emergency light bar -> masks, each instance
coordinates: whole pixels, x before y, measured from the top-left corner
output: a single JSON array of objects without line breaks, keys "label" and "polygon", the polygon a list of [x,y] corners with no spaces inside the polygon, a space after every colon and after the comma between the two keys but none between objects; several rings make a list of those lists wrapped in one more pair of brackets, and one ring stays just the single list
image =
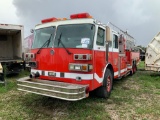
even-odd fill
[{"label": "emergency light bar", "polygon": [[[79,14],[74,14],[70,15],[71,20],[72,19],[85,18],[92,18],[92,15],[91,17],[89,13],[77,13]],[[67,18],[65,18],[59,19],[61,18],[58,19],[54,17],[50,18],[49,18],[41,20],[41,23],[45,23],[57,21],[62,20],[67,20]]]},{"label": "emergency light bar", "polygon": [[59,20],[57,18],[53,17],[54,18],[49,18],[41,20],[42,23],[46,23],[55,21]]},{"label": "emergency light bar", "polygon": [[71,20],[72,19],[85,18],[90,18],[92,17],[88,14],[90,13],[77,13],[79,14],[74,14],[70,15]]}]

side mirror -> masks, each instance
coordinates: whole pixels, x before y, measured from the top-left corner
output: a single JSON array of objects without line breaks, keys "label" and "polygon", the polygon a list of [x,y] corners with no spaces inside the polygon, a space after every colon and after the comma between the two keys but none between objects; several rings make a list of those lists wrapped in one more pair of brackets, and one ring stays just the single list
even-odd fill
[{"label": "side mirror", "polygon": [[31,29],[30,32],[33,33],[34,33],[34,29]]},{"label": "side mirror", "polygon": [[106,40],[107,42],[111,41],[111,31],[109,27],[107,25],[106,30]]}]

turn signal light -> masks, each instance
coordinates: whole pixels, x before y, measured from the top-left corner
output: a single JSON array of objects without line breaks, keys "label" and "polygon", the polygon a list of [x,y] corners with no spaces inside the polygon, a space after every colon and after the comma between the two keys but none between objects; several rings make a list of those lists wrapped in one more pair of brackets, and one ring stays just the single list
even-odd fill
[{"label": "turn signal light", "polygon": [[82,65],[82,69],[81,67],[82,71],[87,71],[88,67],[87,69],[88,65]]}]

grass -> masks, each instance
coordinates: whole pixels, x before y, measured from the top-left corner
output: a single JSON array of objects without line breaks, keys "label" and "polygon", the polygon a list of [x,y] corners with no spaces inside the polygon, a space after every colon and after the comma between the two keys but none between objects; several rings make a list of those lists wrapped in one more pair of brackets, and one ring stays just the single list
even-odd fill
[{"label": "grass", "polygon": [[144,64],[145,63],[141,62],[138,67],[139,70],[132,76],[125,77],[120,80],[114,80],[114,87],[111,95],[109,99],[96,98],[92,96],[83,100],[75,102],[71,102],[32,94],[25,93],[17,90],[16,79],[28,75],[28,72],[24,71],[20,75],[12,77],[7,78],[7,86],[0,85],[0,120],[27,120],[25,119],[32,120],[64,120],[85,120],[83,119],[90,120],[103,120],[101,119],[110,120],[125,120],[123,119],[130,120],[158,120],[160,117],[160,77],[159,73],[150,72],[142,70],[144,68]]},{"label": "grass", "polygon": [[144,70],[145,66],[145,61],[141,61],[139,65],[138,66],[139,71],[140,70]]}]

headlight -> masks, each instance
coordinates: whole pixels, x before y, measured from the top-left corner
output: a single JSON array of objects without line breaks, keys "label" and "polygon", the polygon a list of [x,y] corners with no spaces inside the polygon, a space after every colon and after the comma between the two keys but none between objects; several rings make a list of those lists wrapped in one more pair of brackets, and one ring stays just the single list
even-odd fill
[{"label": "headlight", "polygon": [[88,72],[92,70],[93,68],[93,66],[88,64],[78,64],[70,63],[69,66],[69,70],[74,71],[81,71]]},{"label": "headlight", "polygon": [[81,70],[81,65],[74,65],[74,69],[77,70]]},{"label": "headlight", "polygon": [[69,66],[69,70],[74,70],[74,65],[70,64]]}]

